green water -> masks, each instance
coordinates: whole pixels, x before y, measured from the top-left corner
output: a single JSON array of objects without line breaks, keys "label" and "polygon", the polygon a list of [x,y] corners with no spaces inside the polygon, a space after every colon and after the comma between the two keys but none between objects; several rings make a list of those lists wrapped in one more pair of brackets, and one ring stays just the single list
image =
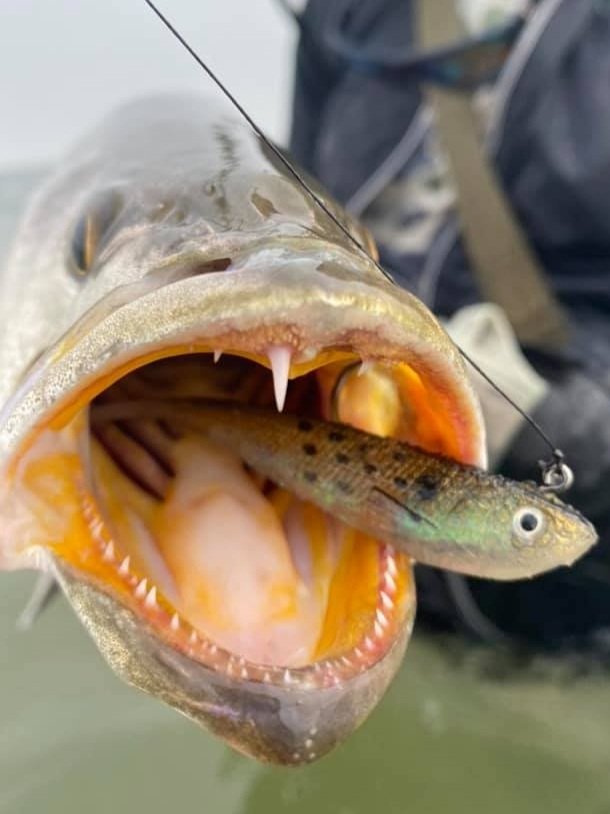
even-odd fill
[{"label": "green water", "polygon": [[603,677],[570,678],[569,671],[547,665],[508,677],[483,678],[480,658],[416,635],[397,681],[373,716],[342,748],[311,767],[295,770],[263,767],[237,755],[159,703],[123,685],[111,674],[64,600],[57,601],[28,634],[15,632],[14,621],[33,579],[27,573],[0,576],[0,812],[54,814],[128,812],[151,814],[188,811],[264,814],[276,812],[332,814],[431,812],[540,812],[545,806],[554,812],[610,812],[610,780],[608,750],[610,727],[610,683]]},{"label": "green water", "polygon": [[[438,643],[416,633],[399,677],[373,716],[342,748],[313,766],[298,770],[266,768],[240,757],[161,704],[121,684],[108,669],[63,599],[54,603],[30,633],[18,633],[13,624],[29,593],[31,574],[0,574],[0,814],[124,814],[178,814],[202,811],[208,814],[300,814],[401,814],[427,812],[517,814],[548,812],[610,813],[610,678],[592,674],[577,679],[571,666],[538,662],[524,670],[497,670],[495,657],[451,642]],[[0,185],[0,254],[14,228],[15,219],[35,175],[5,177]]]}]

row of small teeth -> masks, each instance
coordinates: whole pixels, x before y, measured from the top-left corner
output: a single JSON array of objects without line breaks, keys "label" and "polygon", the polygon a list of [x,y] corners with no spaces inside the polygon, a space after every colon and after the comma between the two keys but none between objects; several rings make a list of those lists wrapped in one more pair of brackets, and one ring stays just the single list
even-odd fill
[{"label": "row of small teeth", "polygon": [[391,546],[387,545],[382,547],[380,558],[381,577],[378,596],[378,603],[375,613],[375,620],[373,624],[373,633],[366,635],[358,646],[354,647],[351,654],[352,658],[345,655],[334,659],[328,659],[314,664],[314,670],[328,678],[325,683],[333,685],[340,685],[344,679],[353,675],[356,669],[363,671],[378,659],[380,652],[384,647],[391,622],[389,616],[394,611],[397,588],[396,579],[398,572],[394,550]]},{"label": "row of small teeth", "polygon": [[[130,573],[130,556],[125,556],[118,567],[118,573],[123,577],[129,578],[131,582],[136,584],[134,595],[138,600],[143,600],[144,606],[149,610],[161,611],[157,601],[157,591],[156,586],[148,587],[148,583],[146,578],[139,579]],[[234,676],[246,680],[252,678],[244,657],[229,656],[225,668],[225,672],[229,677]],[[192,628],[188,638],[190,655],[194,655],[193,650],[197,645],[212,656],[218,654],[218,647],[200,638]],[[306,759],[311,760],[315,759],[316,754],[313,750],[314,742],[313,738],[317,733],[317,729],[313,726],[309,733],[310,737],[304,741]],[[112,540],[103,544],[102,559],[108,563],[116,563],[116,556],[114,544]],[[178,633],[184,624],[179,617],[178,613],[174,612],[170,619],[169,626],[174,633]],[[101,543],[103,526],[100,521],[96,519],[92,525],[92,531]],[[290,670],[284,669],[283,682],[288,685],[293,683],[293,677]],[[264,671],[262,677],[263,682],[268,683],[272,682],[272,672]],[[292,758],[298,763],[301,759],[301,753],[295,752]]]},{"label": "row of small teeth", "polygon": [[[130,571],[130,556],[124,556],[117,570],[120,576],[127,580],[132,588],[134,597],[142,602],[146,610],[160,612],[163,611],[157,600],[157,589],[155,585],[149,586],[147,578],[139,578]],[[175,612],[169,618],[168,626],[174,634],[184,631],[185,638],[190,628],[187,639],[189,656],[197,656],[196,649],[202,654],[214,656],[225,652],[216,645],[203,638]],[[225,667],[225,672],[230,676],[234,674],[239,675],[245,679],[250,677],[246,664],[246,660],[241,657],[237,658],[227,653],[228,658]],[[102,560],[108,563],[116,563],[114,543],[110,541],[103,545]],[[264,680],[271,681],[271,675],[266,671]],[[236,663],[239,672],[234,672]]]},{"label": "row of small teeth", "polygon": [[[387,614],[393,612],[395,601],[397,568],[393,550],[386,545],[381,552],[381,583],[372,634],[365,636],[361,644],[353,649],[353,657],[343,656],[318,662],[313,665],[313,675],[319,685],[339,685],[358,668],[362,671],[375,659],[383,645],[390,622]],[[215,667],[220,668],[225,655],[224,672],[230,677],[257,680],[267,683],[282,683],[288,686],[297,683],[302,683],[302,676],[287,668],[261,666],[247,662],[245,658],[233,655],[201,636],[175,612],[168,619],[168,626],[175,635],[183,631],[188,644],[187,652],[190,657],[199,656],[215,659]],[[127,554],[117,567],[118,574],[129,582],[135,598],[140,601],[149,612],[163,612],[157,600],[157,587],[149,584],[147,578],[139,578],[130,571],[130,558]],[[101,524],[93,523],[92,530],[102,546],[102,560],[110,564],[117,562],[114,542],[103,540]]]},{"label": "row of small teeth", "polygon": [[[93,503],[87,496],[82,503],[82,512],[93,537],[98,543],[101,549],[103,562],[116,565],[117,558],[114,541],[108,538],[103,522],[99,516]],[[130,570],[130,556],[126,555],[121,561],[117,569],[119,576],[128,581],[134,590],[134,596],[139,600],[143,600],[146,608],[150,610],[160,610],[157,600],[157,589],[154,585],[149,588],[147,578],[138,579]]]},{"label": "row of small teeth", "polygon": [[[280,345],[271,347],[267,350],[267,354],[269,361],[273,378],[274,393],[277,410],[282,413],[285,403],[288,385],[290,368],[293,351],[289,346]],[[370,361],[362,361],[358,370],[358,376],[367,372],[374,363]],[[223,352],[222,350],[214,350],[213,357],[215,363],[219,362]]]},{"label": "row of small teeth", "polygon": [[[164,612],[157,600],[157,587],[153,585],[149,586],[148,578],[140,578],[131,572],[131,559],[128,555],[123,557],[118,565],[117,572],[131,587],[135,598],[141,602],[148,611],[160,613]],[[109,564],[117,565],[117,557],[113,540],[108,540],[104,533],[104,527],[91,502],[87,499],[83,504],[83,514],[89,525],[92,535],[98,542],[102,550],[102,560]],[[220,650],[217,646],[200,638],[195,630],[191,628],[188,640],[188,651],[190,656],[195,655],[193,648],[197,645],[204,648],[213,656]],[[174,612],[169,618],[168,625],[171,631],[175,634],[183,630],[187,631],[191,626],[183,621],[178,613]]]}]

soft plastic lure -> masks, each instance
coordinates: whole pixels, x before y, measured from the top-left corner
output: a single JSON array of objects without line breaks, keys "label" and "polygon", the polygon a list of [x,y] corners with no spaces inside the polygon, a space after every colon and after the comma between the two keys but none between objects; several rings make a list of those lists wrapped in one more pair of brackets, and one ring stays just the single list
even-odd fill
[{"label": "soft plastic lure", "polygon": [[347,425],[216,401],[190,403],[132,402],[93,407],[92,422],[141,417],[170,419],[179,426],[204,431],[210,440],[236,453],[246,464],[300,498],[313,503],[350,526],[395,546],[420,562],[478,576],[499,579],[527,577],[572,562],[586,552],[598,539],[594,527],[577,511],[532,482],[519,483],[426,451],[395,439],[376,436]]}]

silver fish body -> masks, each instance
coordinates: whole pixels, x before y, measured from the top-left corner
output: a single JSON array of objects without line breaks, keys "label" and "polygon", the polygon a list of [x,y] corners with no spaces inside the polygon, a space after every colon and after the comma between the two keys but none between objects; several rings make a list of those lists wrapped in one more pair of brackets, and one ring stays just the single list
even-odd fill
[{"label": "silver fish body", "polygon": [[[235,386],[263,405],[273,404],[273,391],[298,403],[301,391],[325,413],[333,383],[346,365],[360,359],[379,363],[387,373],[381,385],[367,380],[357,425],[374,433],[383,422],[387,432],[468,463],[484,464],[484,435],[478,407],[456,349],[424,304],[392,284],[336,227],[243,123],[218,102],[191,97],[162,97],[129,105],[109,118],[62,163],[31,202],[0,285],[2,380],[0,384],[0,569],[33,567],[52,572],[108,662],[119,675],[214,731],[238,749],[263,760],[292,764],[314,760],[347,736],[373,709],[397,670],[409,637],[416,604],[409,561],[371,539],[352,547],[353,532],[325,516],[311,515],[346,554],[326,575],[325,589],[334,604],[332,629],[322,626],[316,647],[296,665],[258,662],[219,644],[169,600],[155,580],[162,558],[149,562],[139,531],[126,531],[120,496],[129,494],[149,539],[162,532],[150,518],[162,514],[164,535],[172,532],[167,501],[144,492],[133,471],[121,474],[115,462],[135,446],[124,434],[114,458],[91,437],[87,406],[116,382],[131,386],[130,372],[142,368],[143,375],[161,359],[169,370],[166,389],[178,384],[179,357],[210,360],[220,352],[239,362]],[[283,534],[275,511],[226,457],[231,476]],[[184,456],[166,477],[175,490],[188,487],[188,457],[177,439],[161,437]],[[326,196],[325,201],[358,240],[374,250],[366,232]],[[289,495],[279,495],[295,517],[311,511]],[[285,566],[304,585],[294,562]],[[354,568],[358,557],[368,558],[364,570]],[[366,630],[353,626],[356,617],[366,620]],[[306,537],[305,550],[311,555],[314,537]],[[362,606],[348,610],[362,592]]]}]

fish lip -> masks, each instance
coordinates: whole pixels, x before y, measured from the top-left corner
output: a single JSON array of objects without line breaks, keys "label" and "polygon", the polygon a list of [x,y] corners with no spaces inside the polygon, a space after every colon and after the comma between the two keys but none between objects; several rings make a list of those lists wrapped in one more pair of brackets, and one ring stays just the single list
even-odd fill
[{"label": "fish lip", "polygon": [[[389,362],[412,362],[416,368],[428,366],[452,398],[451,410],[465,442],[461,461],[485,467],[486,459],[484,429],[479,403],[466,376],[463,360],[452,341],[427,309],[410,294],[382,280],[368,281],[329,279],[326,272],[315,272],[302,258],[268,269],[258,267],[264,262],[259,256],[253,266],[246,259],[242,267],[163,285],[119,307],[92,325],[88,313],[44,354],[14,397],[4,406],[0,420],[0,458],[7,460],[30,431],[61,411],[80,389],[100,381],[99,392],[120,376],[119,367],[158,349],[159,357],[172,355],[171,343],[187,346],[207,345],[207,351],[228,343],[222,337],[244,335],[253,330],[265,332],[267,345],[276,344],[280,325],[286,328],[280,341],[292,347],[296,358],[314,348],[342,344],[353,344],[357,356],[376,356]],[[368,348],[358,347],[359,338],[367,337]],[[83,320],[90,326],[88,331],[82,332]]]}]

